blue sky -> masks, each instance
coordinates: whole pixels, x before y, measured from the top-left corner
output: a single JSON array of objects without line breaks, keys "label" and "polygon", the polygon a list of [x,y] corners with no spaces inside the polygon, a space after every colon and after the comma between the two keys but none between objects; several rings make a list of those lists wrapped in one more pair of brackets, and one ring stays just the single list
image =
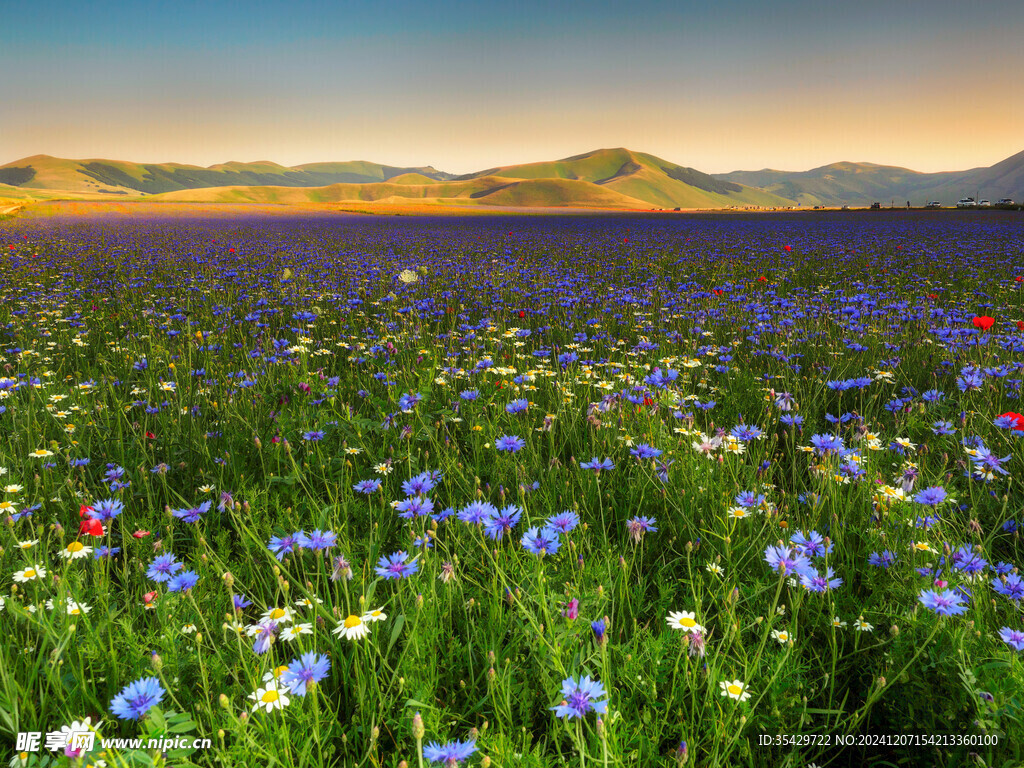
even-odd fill
[{"label": "blue sky", "polygon": [[455,172],[570,155],[605,146],[627,146],[710,172],[767,167],[797,170],[839,160],[864,160],[932,171],[986,165],[1024,149],[1024,80],[1014,74],[1024,65],[1024,3],[997,1],[979,5],[962,2],[616,2],[334,2],[18,3],[0,0],[0,163],[35,154],[208,164],[230,160],[271,160],[285,164],[330,160],[367,159],[399,165],[431,164]]}]

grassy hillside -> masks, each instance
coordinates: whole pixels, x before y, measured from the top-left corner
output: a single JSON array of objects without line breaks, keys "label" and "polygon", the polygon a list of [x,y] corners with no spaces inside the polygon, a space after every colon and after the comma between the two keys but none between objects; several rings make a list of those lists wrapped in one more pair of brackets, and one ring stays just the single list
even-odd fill
[{"label": "grassy hillside", "polygon": [[361,161],[317,164],[290,168],[266,161],[252,163],[230,162],[203,168],[199,166],[172,163],[146,164],[101,159],[73,160],[37,155],[0,166],[0,182],[24,189],[49,189],[70,192],[100,192],[125,195],[154,194],[178,190],[211,187],[265,185],[297,187],[317,187],[339,182],[372,183],[411,173],[417,173],[432,181],[451,177],[431,168],[402,168]]},{"label": "grassy hillside", "polygon": [[894,199],[899,204],[909,200],[916,206],[934,200],[950,206],[963,196],[979,196],[993,201],[1006,197],[1024,201],[1024,151],[990,167],[939,173],[922,173],[903,168],[865,163],[841,162],[802,172],[790,172],[767,169],[759,171],[739,171],[715,176],[719,179],[761,188],[771,193],[792,199],[804,205],[867,205],[874,201],[887,202]]}]

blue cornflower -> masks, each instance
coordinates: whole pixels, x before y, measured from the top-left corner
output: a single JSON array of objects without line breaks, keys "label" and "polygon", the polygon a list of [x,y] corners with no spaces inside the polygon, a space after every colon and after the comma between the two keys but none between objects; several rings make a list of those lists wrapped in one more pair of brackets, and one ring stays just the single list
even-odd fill
[{"label": "blue cornflower", "polygon": [[984,570],[987,565],[987,561],[971,549],[971,547],[965,545],[958,548],[951,556],[953,567],[957,570],[967,573],[976,573]]},{"label": "blue cornflower", "polygon": [[991,583],[994,591],[1016,601],[1024,598],[1024,582],[1018,574],[1010,574],[1000,578],[993,579]]},{"label": "blue cornflower", "polygon": [[362,480],[352,486],[354,491],[368,495],[372,494],[381,488],[381,481],[377,479],[369,479],[367,480]]},{"label": "blue cornflower", "polygon": [[1024,632],[1007,627],[1000,628],[999,635],[1001,639],[1017,652],[1024,651]]},{"label": "blue cornflower", "polygon": [[886,550],[881,553],[873,552],[868,559],[868,563],[873,566],[887,569],[895,563],[897,558],[896,554],[888,550]]},{"label": "blue cornflower", "polygon": [[607,458],[600,460],[596,457],[593,457],[589,462],[580,462],[580,467],[584,469],[589,469],[594,471],[595,475],[599,475],[602,470],[611,470],[615,468],[614,462]]},{"label": "blue cornflower", "polygon": [[765,496],[749,491],[743,491],[736,496],[734,500],[736,505],[745,508],[754,508],[759,507],[765,502]]},{"label": "blue cornflower", "polygon": [[488,502],[479,500],[468,503],[458,514],[458,519],[463,522],[473,525],[482,523],[487,518],[493,515],[496,515],[498,511],[496,507]]},{"label": "blue cornflower", "polygon": [[627,529],[631,539],[635,542],[639,542],[645,533],[650,532],[656,532],[659,530],[654,526],[656,519],[643,516],[635,516],[627,521]]},{"label": "blue cornflower", "polygon": [[823,455],[827,455],[833,452],[844,450],[844,444],[842,438],[831,434],[817,434],[812,436],[811,441],[812,445]]},{"label": "blue cornflower", "polygon": [[962,603],[961,595],[952,590],[937,591],[931,590],[924,590],[919,597],[919,601],[928,608],[934,611],[939,615],[946,616],[956,615],[964,613],[967,609]]},{"label": "blue cornflower", "polygon": [[604,619],[600,619],[591,623],[591,627],[594,634],[595,641],[599,644],[603,643],[605,639],[606,623]]},{"label": "blue cornflower", "polygon": [[427,495],[435,486],[435,481],[429,472],[424,472],[402,483],[402,491],[408,496],[421,495]]},{"label": "blue cornflower", "polygon": [[483,524],[483,528],[486,535],[493,540],[501,540],[506,532],[510,532],[519,521],[522,513],[522,509],[515,505],[510,505],[503,508],[499,513],[491,515],[484,519]]},{"label": "blue cornflower", "polygon": [[579,517],[576,513],[567,510],[559,514],[548,518],[547,523],[548,527],[552,528],[562,534],[566,534],[572,531],[579,523]]},{"label": "blue cornflower", "polygon": [[177,518],[189,523],[196,523],[201,519],[202,515],[208,512],[212,505],[212,501],[206,501],[195,507],[183,509],[178,509],[172,510],[172,515]]},{"label": "blue cornflower", "polygon": [[581,679],[568,678],[563,681],[562,688],[563,702],[557,706],[551,708],[558,717],[571,718],[584,718],[591,710],[601,715],[606,711],[608,700],[598,701],[599,697],[607,695],[602,684],[588,676]]},{"label": "blue cornflower", "polygon": [[640,459],[655,458],[661,455],[662,451],[644,443],[640,443],[634,448],[630,450],[630,454]]},{"label": "blue cornflower", "polygon": [[800,575],[800,583],[808,590],[813,592],[820,593],[837,588],[843,584],[843,578],[834,578],[834,572],[832,568],[827,568],[824,575],[820,575],[815,572]]},{"label": "blue cornflower", "polygon": [[325,436],[325,432],[318,430],[305,431],[302,436],[305,441],[313,442],[322,440]]},{"label": "blue cornflower", "polygon": [[138,720],[152,707],[160,702],[163,698],[165,691],[156,677],[140,679],[127,685],[111,702],[111,710],[118,718]]},{"label": "blue cornflower", "polygon": [[322,531],[317,529],[307,536],[304,532],[300,532],[296,539],[296,545],[304,549],[309,549],[313,551],[319,551],[328,549],[336,545],[337,534],[332,531]]},{"label": "blue cornflower", "polygon": [[510,414],[517,414],[525,412],[528,409],[529,405],[528,401],[524,399],[517,399],[508,403],[505,408],[506,412]]},{"label": "blue cornflower", "polygon": [[825,539],[821,534],[813,530],[805,536],[800,530],[792,535],[790,543],[803,551],[803,553],[809,557],[821,557],[831,552],[834,546],[832,542],[828,542],[827,547]]},{"label": "blue cornflower", "polygon": [[443,763],[448,768],[454,768],[460,762],[469,758],[476,750],[474,739],[462,742],[458,741],[448,742],[442,745],[435,742],[429,742],[423,749],[423,754],[430,762]]},{"label": "blue cornflower", "polygon": [[940,420],[935,422],[932,427],[933,433],[938,436],[946,436],[955,434],[955,429],[949,421]]},{"label": "blue cornflower", "polygon": [[794,573],[801,575],[810,575],[815,573],[808,558],[804,555],[795,552],[790,546],[768,546],[765,551],[765,560],[773,569],[785,574]]},{"label": "blue cornflower", "polygon": [[555,554],[561,545],[558,532],[550,527],[545,527],[542,531],[536,527],[532,527],[526,531],[521,540],[522,546],[532,554],[539,556],[547,554]]},{"label": "blue cornflower", "polygon": [[386,579],[400,579],[410,576],[418,571],[418,555],[406,563],[407,553],[403,551],[399,551],[389,556],[383,556],[381,557],[375,570],[378,575]]},{"label": "blue cornflower", "polygon": [[104,557],[113,557],[121,551],[121,547],[111,547],[104,545],[96,546],[94,553],[94,559],[98,560]]},{"label": "blue cornflower", "polygon": [[149,579],[159,582],[166,582],[170,580],[174,574],[183,569],[184,566],[176,560],[175,556],[171,553],[166,553],[156,557],[150,564],[147,570],[146,574]]},{"label": "blue cornflower", "polygon": [[749,425],[741,424],[734,427],[730,430],[730,435],[742,442],[746,443],[759,438],[763,434],[761,429],[754,425]]},{"label": "blue cornflower", "polygon": [[244,595],[232,594],[233,607],[235,611],[240,611],[247,607],[251,606],[252,602],[247,599]]},{"label": "blue cornflower", "polygon": [[268,545],[268,549],[275,554],[276,559],[281,561],[285,554],[294,552],[297,545],[297,540],[299,536],[304,536],[304,532],[299,532],[280,537],[272,537]]},{"label": "blue cornflower", "polygon": [[186,592],[192,589],[197,583],[199,579],[198,575],[194,571],[186,570],[172,577],[167,583],[169,592]]},{"label": "blue cornflower", "polygon": [[433,511],[434,505],[431,499],[420,496],[415,496],[399,502],[394,507],[402,519],[412,519],[418,516],[425,516],[430,515]]},{"label": "blue cornflower", "polygon": [[298,659],[292,661],[282,676],[282,683],[289,688],[291,692],[299,696],[305,696],[311,684],[315,684],[327,677],[331,665],[328,656],[311,651],[304,654]]},{"label": "blue cornflower", "polygon": [[108,522],[121,514],[124,510],[123,504],[120,500],[112,499],[107,499],[99,501],[92,505],[93,509],[91,516],[104,522]]},{"label": "blue cornflower", "polygon": [[498,451],[515,453],[525,447],[525,441],[521,438],[517,436],[510,436],[506,435],[498,438],[495,442],[495,446]]},{"label": "blue cornflower", "polygon": [[802,427],[804,420],[803,416],[787,414],[780,417],[780,423],[789,426]]},{"label": "blue cornflower", "polygon": [[465,390],[459,393],[459,397],[464,400],[468,401],[472,401],[478,399],[479,395],[479,391],[475,390]]},{"label": "blue cornflower", "polygon": [[914,502],[924,505],[937,506],[947,499],[947,493],[942,487],[936,486],[927,488],[919,492],[914,498]]},{"label": "blue cornflower", "polygon": [[267,652],[270,648],[278,629],[278,623],[272,620],[266,619],[249,628],[248,633],[256,638],[253,645],[253,650],[257,655],[261,655]]}]

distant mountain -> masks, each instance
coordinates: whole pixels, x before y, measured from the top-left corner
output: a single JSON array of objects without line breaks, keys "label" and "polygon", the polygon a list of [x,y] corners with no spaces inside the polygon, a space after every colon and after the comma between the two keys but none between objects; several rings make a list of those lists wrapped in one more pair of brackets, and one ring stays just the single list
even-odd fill
[{"label": "distant mountain", "polygon": [[910,200],[916,207],[933,200],[949,205],[966,196],[988,199],[994,203],[999,199],[1008,197],[1019,202],[1024,201],[1024,151],[991,166],[951,172],[922,173],[904,168],[863,163],[840,162],[801,172],[790,172],[773,170],[743,171],[713,175],[716,179],[753,186],[805,205],[867,205],[874,201],[885,202],[895,199],[898,204]]},{"label": "distant mountain", "polygon": [[37,155],[0,166],[0,191],[12,199],[68,197],[171,200],[206,202],[419,202],[463,205],[592,207],[626,209],[766,207],[865,205],[893,200],[921,205],[933,199],[952,206],[962,196],[980,196],[994,202],[1006,196],[1024,203],[1024,151],[988,168],[939,173],[920,173],[909,169],[865,163],[840,162],[801,172],[766,170],[711,175],[644,153],[619,148],[598,150],[558,160],[497,167],[458,176],[429,167],[396,167],[363,161],[316,163],[287,167],[271,162],[232,162],[206,167],[171,163],[146,164],[112,160],[73,160]]},{"label": "distant mountain", "polygon": [[25,188],[131,195],[164,193],[178,190],[230,186],[270,185],[292,187],[316,187],[340,182],[367,183],[379,182],[414,172],[432,180],[444,180],[453,176],[430,168],[402,168],[361,161],[330,163],[318,163],[289,167],[266,161],[249,163],[232,162],[207,167],[171,163],[149,164],[97,159],[72,160],[36,155],[0,167],[0,183]]}]

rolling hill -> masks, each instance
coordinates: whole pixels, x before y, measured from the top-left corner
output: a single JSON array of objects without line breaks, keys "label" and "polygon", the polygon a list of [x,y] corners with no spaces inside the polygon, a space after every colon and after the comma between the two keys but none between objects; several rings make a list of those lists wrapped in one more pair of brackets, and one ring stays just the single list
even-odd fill
[{"label": "rolling hill", "polygon": [[358,183],[373,183],[412,173],[434,180],[444,180],[452,176],[431,168],[402,168],[361,161],[332,163],[319,163],[289,167],[266,161],[250,163],[229,162],[205,168],[175,163],[147,164],[98,159],[71,160],[42,155],[35,155],[0,167],[0,183],[27,189],[45,189],[69,192],[100,192],[123,195],[156,194],[180,190],[214,187],[271,185],[289,187],[314,187],[343,182]]},{"label": "rolling hill", "polygon": [[1024,151],[991,166],[951,172],[923,173],[904,168],[863,163],[840,162],[801,172],[790,172],[767,169],[759,171],[740,171],[715,175],[716,179],[753,186],[806,205],[867,205],[874,201],[896,200],[897,204],[910,200],[914,206],[933,200],[952,205],[963,196],[977,197],[995,202],[1001,198],[1011,198],[1019,202],[1024,201]]},{"label": "rolling hill", "polygon": [[653,156],[620,148],[599,150],[557,161],[506,166],[442,180],[434,180],[421,173],[406,173],[381,182],[354,184],[343,183],[308,189],[286,189],[279,185],[230,187],[186,190],[162,194],[153,199],[198,202],[331,202],[364,201],[397,202],[415,200],[449,204],[530,207],[592,207],[622,209],[679,208],[720,208],[736,206],[787,206],[790,202],[777,196],[736,183],[720,181],[698,171],[673,164]]},{"label": "rolling hill", "polygon": [[315,163],[289,167],[266,161],[248,163],[230,162],[207,167],[172,163],[146,164],[103,159],[74,160],[37,155],[0,166],[0,188],[8,198],[31,199],[73,198],[205,202],[311,203],[375,202],[532,207],[588,207],[622,209],[714,209],[718,208],[865,205],[875,201],[910,201],[917,206],[934,199],[951,206],[960,196],[980,196],[995,201],[1006,196],[1024,202],[1024,151],[990,167],[940,173],[922,173],[904,168],[866,163],[840,162],[797,173],[767,169],[710,175],[645,153],[617,148],[598,150],[558,160],[497,167],[458,176],[429,167],[405,168],[363,161]]}]

